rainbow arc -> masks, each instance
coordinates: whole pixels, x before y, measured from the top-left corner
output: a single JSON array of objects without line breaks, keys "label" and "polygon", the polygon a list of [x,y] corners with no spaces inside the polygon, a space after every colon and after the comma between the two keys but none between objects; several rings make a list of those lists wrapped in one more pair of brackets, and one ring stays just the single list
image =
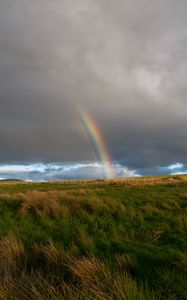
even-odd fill
[{"label": "rainbow arc", "polygon": [[105,171],[105,177],[109,179],[114,177],[113,176],[113,172],[111,160],[106,144],[105,139],[96,121],[85,109],[79,107],[78,111],[81,121],[88,134],[89,137],[94,147],[98,160],[101,164],[103,164]]}]

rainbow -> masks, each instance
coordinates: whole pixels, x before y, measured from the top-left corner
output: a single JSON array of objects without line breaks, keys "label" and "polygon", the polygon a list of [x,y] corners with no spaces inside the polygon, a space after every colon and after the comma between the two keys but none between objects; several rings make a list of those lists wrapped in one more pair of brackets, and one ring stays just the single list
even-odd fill
[{"label": "rainbow", "polygon": [[98,161],[104,166],[105,172],[105,177],[108,179],[113,178],[113,170],[111,166],[111,159],[108,151],[107,150],[106,143],[103,135],[94,118],[86,111],[82,108],[79,108],[78,111],[80,118],[81,122],[86,130],[92,143],[96,153]]}]

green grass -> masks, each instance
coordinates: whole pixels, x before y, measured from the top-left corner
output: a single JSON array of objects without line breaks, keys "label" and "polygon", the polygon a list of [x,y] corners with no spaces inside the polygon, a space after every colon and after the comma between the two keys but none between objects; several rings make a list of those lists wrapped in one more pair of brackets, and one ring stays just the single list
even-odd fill
[{"label": "green grass", "polygon": [[125,299],[129,300],[148,299],[187,299],[187,176],[180,176],[152,177],[132,179],[100,181],[78,181],[39,183],[0,183],[0,299],[106,299]]}]

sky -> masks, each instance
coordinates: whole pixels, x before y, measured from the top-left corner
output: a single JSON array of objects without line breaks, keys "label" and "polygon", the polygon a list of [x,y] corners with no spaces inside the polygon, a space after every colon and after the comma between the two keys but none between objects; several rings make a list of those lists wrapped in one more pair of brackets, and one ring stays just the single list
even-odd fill
[{"label": "sky", "polygon": [[[105,178],[109,172],[114,177],[128,177],[150,175],[175,174],[187,172],[187,46],[187,0],[165,0],[43,0],[0,0],[0,174],[0,178],[17,178],[31,180]],[[89,117],[89,122],[82,122],[85,116]]]}]

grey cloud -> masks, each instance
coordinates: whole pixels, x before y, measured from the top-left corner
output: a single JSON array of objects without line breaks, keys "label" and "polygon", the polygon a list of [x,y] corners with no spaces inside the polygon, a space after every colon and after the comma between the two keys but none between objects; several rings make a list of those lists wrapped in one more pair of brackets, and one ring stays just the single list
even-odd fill
[{"label": "grey cloud", "polygon": [[8,0],[0,2],[0,136],[1,143],[0,154],[0,163],[48,162],[70,161],[75,162],[94,160],[95,156],[91,145],[84,135],[76,113],[76,108],[80,104],[94,116],[105,137],[113,161],[144,172],[153,172],[154,168],[171,164],[178,161],[186,163],[187,137],[187,101],[187,89],[186,85],[187,67],[186,53],[187,49],[187,2],[183,0],[179,2],[175,0],[156,1],[144,0],[118,1],[108,0],[99,1],[87,0],[39,1]]}]

